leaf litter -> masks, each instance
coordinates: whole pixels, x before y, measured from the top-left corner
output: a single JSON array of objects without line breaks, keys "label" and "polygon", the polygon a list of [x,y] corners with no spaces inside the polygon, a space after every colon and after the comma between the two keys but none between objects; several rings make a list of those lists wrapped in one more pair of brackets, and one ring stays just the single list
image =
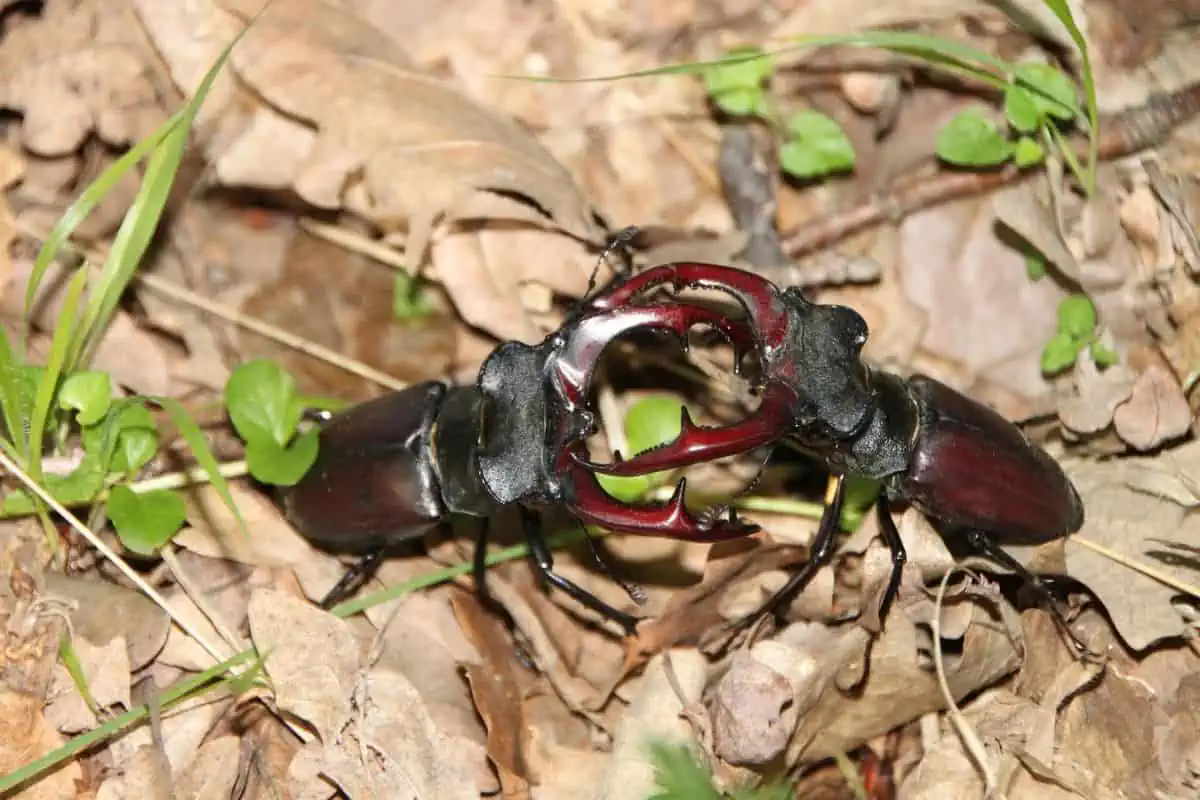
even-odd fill
[{"label": "leaf litter", "polygon": [[[724,625],[762,600],[805,557],[812,526],[779,513],[749,512],[767,535],[710,548],[617,538],[600,546],[610,572],[643,585],[649,599],[637,637],[625,640],[557,594],[547,596],[522,563],[495,567],[491,594],[514,620],[513,630],[474,596],[466,578],[339,619],[313,605],[341,576],[344,563],[301,540],[257,486],[232,485],[249,537],[209,487],[188,490],[188,524],[152,569],[175,616],[231,654],[251,644],[265,659],[264,680],[151,713],[151,722],[30,785],[22,796],[181,797],[273,796],[430,797],[651,797],[657,784],[650,743],[686,745],[730,792],[786,769],[815,788],[830,758],[863,764],[888,736],[902,741],[897,797],[1046,797],[1194,797],[1200,770],[1194,587],[1199,583],[1193,515],[1200,498],[1193,413],[1198,357],[1193,128],[1146,156],[1101,165],[1094,199],[1063,192],[1052,171],[1000,192],[964,198],[862,233],[811,258],[871,261],[870,277],[820,289],[818,299],[859,307],[872,327],[866,355],[892,369],[932,373],[1018,420],[1066,464],[1088,512],[1078,537],[1011,551],[1020,561],[1073,581],[1067,606],[1072,630],[1105,656],[1102,666],[1073,658],[1048,614],[1020,603],[1000,568],[971,562],[938,605],[930,588],[954,562],[946,545],[914,510],[897,518],[911,559],[886,626],[872,615],[891,562],[869,517],[786,612],[782,628],[751,643],[729,641]],[[497,0],[450,6],[347,7],[319,0],[277,0],[240,46],[200,117],[196,172],[145,271],[409,382],[471,376],[496,339],[538,340],[561,319],[557,299],[582,294],[608,220],[671,230],[672,248],[732,262],[736,236],[715,169],[720,134],[698,82],[672,78],[551,87],[484,77],[515,72],[588,77],[722,53],[732,39],[910,24],[1008,56],[1037,47],[1020,22],[970,2],[791,6],[779,17],[729,2],[721,25],[688,27],[702,4],[676,3],[669,12],[561,3],[547,9]],[[189,96],[213,56],[259,7],[235,0],[177,5],[48,1],[41,14],[9,10],[0,44],[0,101],[17,115],[0,123],[0,272],[6,329],[19,317],[36,241],[90,175],[175,110],[172,90]],[[214,657],[155,606],[78,552],[70,578],[58,574],[34,529],[4,520],[0,533],[6,648],[0,771],[6,774],[211,663]],[[777,187],[781,230],[852,207],[904,177],[931,173],[933,137],[965,100],[904,62],[838,50],[795,58],[840,76],[831,84],[779,72],[774,92],[842,121],[860,164],[847,180]],[[379,387],[141,287],[111,325],[92,364],[111,373],[119,392],[195,398],[218,389],[239,360],[271,356],[299,376],[303,391],[359,400]],[[1109,5],[1087,8],[1101,106],[1111,108],[1164,73],[1200,78],[1184,44],[1129,28]],[[1100,366],[1086,348],[1058,375],[1039,369],[1061,300],[1081,290],[1091,299],[1116,364]],[[369,586],[395,585],[462,562],[474,532],[464,529],[452,540],[430,535],[425,553],[387,560]],[[635,608],[582,547],[555,552],[558,570],[610,602]],[[429,315],[395,322],[395,278],[373,256],[379,246],[401,250],[390,263],[422,278]],[[61,279],[44,284],[37,324],[52,333]],[[104,210],[80,238],[101,253],[117,219]],[[58,656],[64,635],[86,680],[90,705]],[[1038,4],[1021,4],[1039,20],[1032,30],[1070,44]],[[304,225],[319,216],[347,238],[317,239]],[[1047,276],[1028,278],[1028,247],[1045,258]],[[795,493],[768,472],[756,493]],[[708,471],[713,486],[736,475],[726,464]],[[501,540],[519,532],[513,520],[500,520]]]}]

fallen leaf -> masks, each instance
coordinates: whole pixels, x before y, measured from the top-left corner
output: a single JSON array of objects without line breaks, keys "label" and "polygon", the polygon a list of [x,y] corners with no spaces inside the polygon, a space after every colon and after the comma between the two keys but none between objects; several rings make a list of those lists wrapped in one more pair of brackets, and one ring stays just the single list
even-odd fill
[{"label": "fallen leaf", "polygon": [[274,685],[278,707],[310,723],[326,744],[339,741],[342,730],[352,717],[351,696],[359,677],[360,663],[358,642],[345,622],[301,600],[273,590],[260,590],[251,597],[249,609],[249,626],[254,645],[265,657],[265,669]]},{"label": "fallen leaf", "polygon": [[168,117],[159,104],[159,94],[146,64],[154,58],[128,5],[113,6],[99,2],[45,4],[40,18],[7,30],[0,52],[0,105],[23,112],[22,138],[26,147],[42,156],[59,156],[75,151],[91,132],[110,145],[124,145],[147,135]]},{"label": "fallen leaf", "polygon": [[[212,729],[214,722],[233,704],[233,699],[219,688],[182,701],[162,714],[162,751],[165,755],[172,773],[187,769],[196,757],[202,744]],[[147,750],[157,749],[149,725],[141,725],[112,742],[111,749],[114,764],[129,771],[136,771],[128,767]]]},{"label": "fallen leaf", "polygon": [[1058,407],[1059,416],[1064,425],[1071,430],[1081,434],[1096,433],[1108,427],[1112,423],[1115,410],[1130,398],[1136,378],[1124,364],[1117,364],[1101,372],[1088,352],[1084,352],[1077,358],[1073,375],[1074,391],[1072,395],[1060,401]]},{"label": "fallen leaf", "polygon": [[127,761],[116,774],[106,779],[96,793],[97,800],[171,800],[176,796],[173,790],[170,764],[166,762],[162,752],[152,745],[141,746]]},{"label": "fallen leaf", "polygon": [[205,742],[200,748],[194,760],[175,779],[175,797],[190,798],[194,800],[224,800],[231,796],[238,781],[241,747],[238,736],[224,735]]},{"label": "fallen leaf", "polygon": [[531,787],[525,753],[525,743],[529,735],[516,668],[514,649],[504,630],[500,619],[483,607],[478,598],[458,596],[454,599],[453,606],[466,634],[483,656],[482,663],[465,665],[465,673],[475,705],[487,731],[487,754],[497,771],[503,796],[526,795]]},{"label": "fallen leaf", "polygon": [[188,525],[172,540],[179,546],[206,557],[227,559],[252,566],[290,567],[320,556],[286,521],[279,510],[261,493],[237,484],[230,485],[229,490],[246,524],[244,531],[214,487],[205,484],[187,489],[183,494],[188,513]]},{"label": "fallen leaf", "polygon": [[624,798],[652,796],[656,788],[655,770],[647,744],[686,745],[693,741],[692,729],[682,715],[685,707],[699,702],[704,687],[707,664],[700,652],[690,649],[675,649],[654,657],[647,666],[637,691],[614,735],[613,754],[608,772],[593,795],[598,800],[620,800]]},{"label": "fallen leaf", "polygon": [[[569,174],[534,137],[505,115],[485,108],[451,86],[414,70],[395,42],[343,8],[322,0],[292,0],[267,7],[230,58],[230,67],[246,85],[250,111],[235,109],[243,119],[261,115],[283,118],[300,132],[289,136],[280,124],[256,124],[234,136],[208,142],[220,182],[243,187],[292,187],[306,201],[322,209],[350,208],[387,228],[408,223],[407,258],[415,265],[423,259],[437,219],[471,217],[471,204],[482,193],[510,193],[529,198],[561,227],[585,240],[599,238],[591,207],[575,186]],[[260,10],[260,2],[228,0],[218,8],[178,10],[176,17],[201,14],[220,18],[227,10],[246,22]],[[149,35],[179,34],[179,24],[159,18]],[[510,202],[506,208],[523,220],[543,219],[537,212]],[[185,92],[194,89],[195,76],[178,76]],[[172,50],[159,48],[169,60]]]},{"label": "fallen leaf", "polygon": [[128,671],[137,671],[149,664],[162,649],[171,626],[170,620],[166,613],[142,593],[116,584],[46,572],[44,579],[46,596],[68,602],[73,609],[70,613],[72,629],[76,637],[81,637],[94,645],[103,647],[115,639],[121,640],[128,650]]},{"label": "fallen leaf", "polygon": [[1137,378],[1128,401],[1117,407],[1113,417],[1115,430],[1124,441],[1141,451],[1151,450],[1163,443],[1182,436],[1190,430],[1192,422],[1192,413],[1182,389],[1173,376],[1158,364],[1150,364]]},{"label": "fallen leaf", "polygon": [[337,739],[321,744],[314,741],[294,760],[290,772],[294,791],[301,796],[312,796],[296,791],[319,774],[326,777],[350,797],[409,797],[454,800],[477,800],[479,792],[459,758],[459,741],[439,730],[431,718],[420,694],[401,674],[387,670],[370,670],[357,693],[359,710],[350,726]]},{"label": "fallen leaf", "polygon": [[[127,649],[123,638],[118,636],[101,645],[96,645],[81,637],[74,639],[73,648],[89,693],[99,709],[131,708],[130,667]],[[98,720],[87,704],[66,667],[60,663],[56,669],[45,713],[48,721],[63,733],[79,733],[95,726]]]}]

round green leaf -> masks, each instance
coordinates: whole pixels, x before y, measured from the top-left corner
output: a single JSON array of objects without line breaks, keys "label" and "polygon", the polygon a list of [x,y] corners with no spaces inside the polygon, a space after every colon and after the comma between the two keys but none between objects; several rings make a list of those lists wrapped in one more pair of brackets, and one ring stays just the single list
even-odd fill
[{"label": "round green leaf", "polygon": [[1013,153],[1013,146],[1000,131],[994,122],[987,118],[977,108],[970,108],[958,113],[939,133],[936,146],[937,155],[948,163],[960,166],[985,167],[997,166],[1009,160]]},{"label": "round green leaf", "polygon": [[[681,432],[683,405],[677,398],[663,395],[654,395],[639,400],[628,410],[624,423],[626,437],[632,456],[670,442],[677,438]],[[632,502],[642,497],[649,491],[662,485],[669,476],[669,470],[645,475],[624,477],[616,476],[596,475],[602,488],[613,497],[624,502]]]},{"label": "round green leaf", "polygon": [[152,459],[157,451],[158,445],[158,438],[155,432],[139,428],[129,428],[118,433],[117,446],[110,464],[110,469],[116,472],[128,473],[140,469]]},{"label": "round green leaf", "polygon": [[1042,353],[1041,366],[1043,372],[1048,375],[1053,375],[1071,367],[1084,344],[1062,332],[1054,335],[1046,345]]},{"label": "round green leaf", "polygon": [[1013,158],[1017,166],[1024,169],[1041,163],[1045,158],[1045,152],[1041,143],[1032,137],[1023,136],[1017,141]]},{"label": "round green leaf", "polygon": [[713,102],[724,112],[733,116],[748,116],[759,115],[766,94],[761,88],[752,87],[750,88],[738,88],[712,95]]},{"label": "round green leaf", "polygon": [[1006,86],[1004,101],[1004,107],[1006,118],[1014,130],[1026,134],[1032,133],[1038,129],[1041,123],[1041,114],[1029,91],[1019,84],[1013,83]]},{"label": "round green leaf", "polygon": [[315,461],[318,450],[318,431],[312,430],[297,436],[291,444],[283,448],[268,440],[262,439],[248,440],[245,453],[248,471],[256,480],[270,485],[291,486],[298,482],[306,473]]},{"label": "round green leaf", "polygon": [[1119,360],[1119,356],[1114,350],[1099,342],[1096,342],[1090,346],[1090,353],[1095,364],[1100,367],[1108,367],[1116,364]]},{"label": "round green leaf", "polygon": [[397,320],[405,320],[418,319],[428,315],[432,309],[427,297],[419,282],[401,270],[396,270],[393,288],[393,314]]},{"label": "round green leaf", "polygon": [[814,110],[802,110],[793,115],[788,122],[789,139],[780,147],[780,164],[783,170],[794,177],[804,180],[818,178],[831,174],[851,170],[856,162],[856,156],[851,142],[836,122],[830,117]]},{"label": "round green leaf", "polygon": [[70,376],[64,381],[59,393],[58,401],[61,408],[76,411],[76,418],[80,425],[94,425],[106,415],[112,403],[112,386],[110,376],[102,372],[81,372]]},{"label": "round green leaf", "polygon": [[1025,254],[1025,264],[1028,278],[1032,281],[1037,281],[1044,277],[1046,273],[1046,263],[1044,257],[1039,253],[1035,251],[1031,251]]},{"label": "round green leaf", "polygon": [[1041,114],[1065,121],[1070,121],[1079,115],[1078,93],[1072,79],[1060,69],[1046,64],[1031,63],[1018,65],[1013,76],[1017,81],[1030,89],[1028,95]]},{"label": "round green leaf", "polygon": [[1097,316],[1095,307],[1089,297],[1083,294],[1075,294],[1061,300],[1057,311],[1059,331],[1074,339],[1082,339],[1088,337],[1095,329],[1097,322]]},{"label": "round green leaf", "polygon": [[703,70],[702,75],[708,93],[714,98],[734,90],[759,89],[773,71],[773,61],[762,49],[755,46],[743,46],[729,50],[727,58],[745,56],[744,60],[710,66]]},{"label": "round green leaf", "polygon": [[300,406],[296,401],[296,391],[294,378],[274,362],[260,359],[247,362],[236,368],[227,383],[225,395],[228,412],[235,428],[242,439],[248,443],[266,440],[282,447],[289,442],[300,420]]},{"label": "round green leaf", "polygon": [[124,485],[117,485],[111,489],[107,505],[107,513],[123,545],[131,551],[144,555],[152,554],[164,545],[182,526],[186,518],[185,504],[178,494],[169,490],[156,490],[139,494]]}]

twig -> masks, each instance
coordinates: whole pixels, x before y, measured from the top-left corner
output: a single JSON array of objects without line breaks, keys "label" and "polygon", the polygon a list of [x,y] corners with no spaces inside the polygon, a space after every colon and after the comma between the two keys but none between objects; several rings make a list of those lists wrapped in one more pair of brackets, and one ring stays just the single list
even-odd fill
[{"label": "twig", "polygon": [[[895,222],[912,213],[960,198],[977,195],[1041,173],[1041,169],[1021,170],[1009,167],[997,172],[985,173],[944,172],[932,177],[914,179],[903,183],[888,195],[872,198],[853,208],[805,223],[784,234],[783,249],[793,257],[825,248],[867,228],[888,222]],[[1174,129],[1200,112],[1200,82],[1171,93],[1155,93],[1144,105],[1115,114],[1102,123],[1099,145],[1099,159],[1106,161],[1124,157],[1161,144]],[[1075,141],[1071,144],[1075,153],[1085,157],[1088,148],[1086,142]]]}]

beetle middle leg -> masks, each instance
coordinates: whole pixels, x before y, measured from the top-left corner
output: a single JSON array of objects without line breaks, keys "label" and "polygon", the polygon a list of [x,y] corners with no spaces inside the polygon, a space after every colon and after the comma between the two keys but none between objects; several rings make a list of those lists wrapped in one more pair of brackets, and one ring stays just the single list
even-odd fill
[{"label": "beetle middle leg", "polygon": [[348,569],[334,587],[328,591],[319,603],[319,607],[324,610],[329,610],[347,598],[375,573],[383,559],[389,549],[389,545],[385,544],[373,548],[365,553],[358,562]]},{"label": "beetle middle leg", "polygon": [[620,625],[628,635],[635,635],[638,619],[615,608],[566,578],[554,572],[554,562],[551,549],[545,538],[540,519],[534,511],[521,507],[520,512],[534,565],[542,577],[553,586],[563,591],[583,605]]}]

